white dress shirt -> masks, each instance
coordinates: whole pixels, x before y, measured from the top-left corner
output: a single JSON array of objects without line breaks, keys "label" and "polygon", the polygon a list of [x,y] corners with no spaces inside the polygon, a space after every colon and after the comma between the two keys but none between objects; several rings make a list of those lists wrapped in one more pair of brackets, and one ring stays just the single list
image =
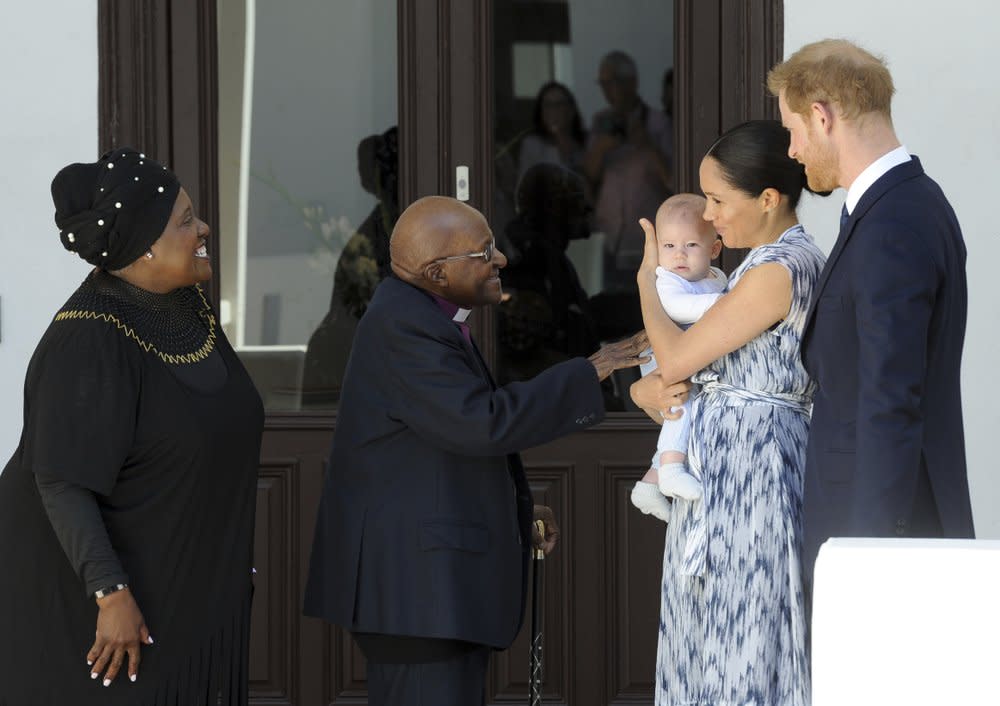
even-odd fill
[{"label": "white dress shirt", "polygon": [[844,204],[848,214],[851,214],[865,192],[882,176],[894,167],[910,161],[911,157],[905,147],[901,145],[880,157],[861,172],[848,189],[846,199]]}]

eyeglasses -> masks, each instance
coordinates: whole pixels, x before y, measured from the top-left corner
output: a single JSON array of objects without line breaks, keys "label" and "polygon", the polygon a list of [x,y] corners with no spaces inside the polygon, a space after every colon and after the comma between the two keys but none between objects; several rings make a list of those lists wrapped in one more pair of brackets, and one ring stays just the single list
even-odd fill
[{"label": "eyeglasses", "polygon": [[491,262],[492,260],[495,248],[495,240],[491,240],[491,242],[487,244],[484,250],[480,252],[463,254],[464,255],[449,256],[435,259],[431,262],[435,263],[453,260],[469,258],[480,258],[485,262]]}]

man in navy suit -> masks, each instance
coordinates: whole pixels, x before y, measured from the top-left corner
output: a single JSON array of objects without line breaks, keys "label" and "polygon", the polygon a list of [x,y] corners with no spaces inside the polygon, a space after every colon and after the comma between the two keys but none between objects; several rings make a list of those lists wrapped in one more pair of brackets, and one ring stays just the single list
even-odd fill
[{"label": "man in navy suit", "polygon": [[531,380],[497,387],[471,337],[465,319],[474,307],[500,303],[502,292],[499,274],[507,262],[481,213],[453,199],[431,196],[414,202],[399,218],[390,241],[393,276],[382,282],[358,326],[347,368],[317,523],[305,600],[305,612],[349,629],[368,659],[369,705],[467,706],[484,703],[485,676],[490,651],[510,646],[522,623],[529,551],[532,544],[552,548],[555,536],[532,539],[533,503],[518,451],[601,422],[604,411],[600,382],[615,369],[637,365],[646,342],[644,334],[550,368]]},{"label": "man in navy suit", "polygon": [[789,155],[804,164],[811,190],[848,189],[839,235],[816,288],[802,343],[803,364],[817,382],[805,474],[803,561],[809,578],[820,544],[831,536],[890,537],[973,537],[973,526],[967,477],[960,389],[960,368],[967,310],[966,249],[957,219],[942,191],[897,139],[891,119],[892,78],[883,61],[845,40],[826,40],[805,46],[769,73],[768,88],[778,98],[782,122],[791,134]]}]

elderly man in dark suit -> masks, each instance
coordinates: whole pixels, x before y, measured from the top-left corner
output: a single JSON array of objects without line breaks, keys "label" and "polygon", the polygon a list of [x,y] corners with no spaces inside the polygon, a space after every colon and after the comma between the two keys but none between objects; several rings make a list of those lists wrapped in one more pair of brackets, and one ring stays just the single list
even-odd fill
[{"label": "elderly man in dark suit", "polygon": [[616,369],[637,364],[646,341],[644,333],[602,349],[589,358],[575,358],[548,369],[530,381],[497,387],[463,322],[473,307],[501,302],[500,271],[507,263],[481,213],[448,197],[426,197],[414,203],[399,217],[390,244],[393,274],[377,290],[357,330],[345,378],[332,450],[317,522],[304,611],[350,630],[368,659],[369,704],[378,705],[467,706],[484,702],[485,675],[490,651],[510,646],[522,622],[529,549],[533,543],[553,547],[556,533],[532,539],[533,499],[517,452],[602,421],[604,414],[600,381]]},{"label": "elderly man in dark suit", "polygon": [[938,185],[925,174],[919,160],[900,145],[891,120],[892,79],[883,61],[846,40],[826,40],[805,46],[769,73],[768,87],[778,98],[782,121],[791,134],[789,154],[803,164],[812,190],[848,189],[839,235],[816,290],[803,340],[802,360],[819,385],[815,399],[805,474],[804,507],[805,534],[804,561],[809,575],[820,544],[830,536],[895,537],[973,537],[973,525],[966,468],[959,375],[966,320],[966,249],[956,216]]}]

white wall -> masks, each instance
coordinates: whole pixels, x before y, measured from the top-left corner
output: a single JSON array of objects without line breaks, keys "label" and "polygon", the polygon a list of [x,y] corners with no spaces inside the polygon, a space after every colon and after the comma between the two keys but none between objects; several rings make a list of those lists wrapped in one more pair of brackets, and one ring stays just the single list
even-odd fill
[{"label": "white wall", "polygon": [[0,83],[4,90],[3,108],[0,112],[0,149],[5,167],[0,171],[0,213],[5,214],[0,225],[0,402],[0,470],[16,447],[22,426],[22,399],[24,374],[31,352],[57,309],[88,273],[87,264],[62,248],[54,222],[49,186],[56,172],[71,161],[93,161],[98,157],[97,0],[48,0],[36,3],[6,3],[0,14]]},{"label": "white wall", "polygon": [[[995,440],[1000,424],[1000,381],[996,365],[1000,336],[996,285],[991,276],[1000,262],[1000,222],[996,217],[996,167],[1000,162],[1000,136],[996,131],[1000,102],[996,69],[1000,62],[1000,50],[995,36],[1000,17],[998,6],[978,0],[953,0],[944,7],[929,0],[915,0],[906,4],[865,0],[842,0],[837,3],[819,3],[812,0],[784,0],[786,56],[807,42],[827,37],[844,37],[887,59],[897,90],[892,109],[897,133],[904,145],[920,158],[927,173],[941,185],[958,215],[968,247],[969,316],[962,373],[965,427],[973,508],[977,534],[981,538],[1000,538],[1000,478]],[[828,253],[836,237],[836,223],[845,192],[839,191],[827,199],[810,197],[799,211],[804,224]]]}]

